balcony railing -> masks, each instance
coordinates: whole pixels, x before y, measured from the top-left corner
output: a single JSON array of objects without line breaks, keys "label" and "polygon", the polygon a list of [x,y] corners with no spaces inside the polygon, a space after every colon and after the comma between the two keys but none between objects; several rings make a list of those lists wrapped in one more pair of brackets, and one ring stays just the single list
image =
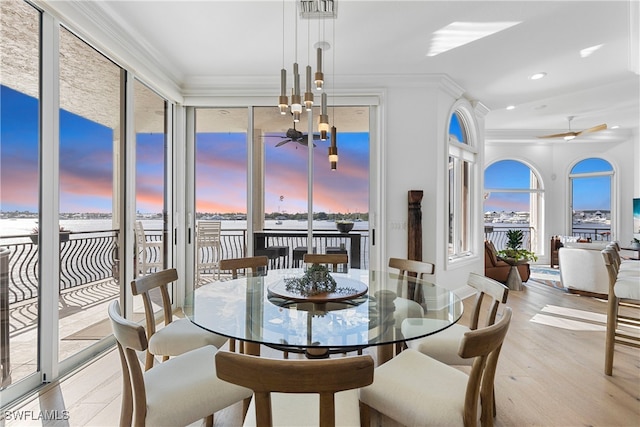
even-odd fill
[{"label": "balcony railing", "polygon": [[[60,242],[61,255],[59,287],[61,291],[105,280],[116,280],[118,269],[117,230],[102,230],[104,231],[72,232],[67,240]],[[7,298],[10,304],[32,299],[38,297],[38,245],[31,240],[32,235],[18,235],[9,237],[0,237],[0,246],[9,249],[8,264],[8,293]],[[242,229],[223,230],[221,237],[222,258],[233,258],[247,256],[247,231]],[[275,240],[269,244],[276,244],[290,248],[288,254],[296,247],[306,245],[306,238],[284,232],[269,235]],[[336,233],[332,235],[319,231],[322,237],[314,238],[314,245],[321,251],[330,246],[350,245],[350,240]],[[368,232],[361,233],[360,246],[360,268],[368,268]],[[160,231],[148,230],[147,239],[156,241],[161,239]],[[199,253],[205,263],[215,254],[206,250]],[[161,254],[151,251],[149,262],[155,262]],[[292,256],[288,256],[288,263],[277,265],[283,268],[293,266]]]}]

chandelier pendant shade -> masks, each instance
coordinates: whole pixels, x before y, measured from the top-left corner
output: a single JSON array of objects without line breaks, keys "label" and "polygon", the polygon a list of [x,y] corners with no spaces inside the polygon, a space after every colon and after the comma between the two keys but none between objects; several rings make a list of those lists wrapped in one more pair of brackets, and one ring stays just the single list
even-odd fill
[{"label": "chandelier pendant shade", "polygon": [[311,66],[307,65],[306,70],[306,90],[304,98],[304,102],[306,111],[310,112],[314,103],[314,96],[311,90],[311,76],[312,70]]},{"label": "chandelier pendant shade", "polygon": [[298,63],[293,63],[293,72],[294,86],[292,95],[291,100],[291,111],[293,115],[294,122],[299,122],[302,111],[301,99],[300,90],[300,77],[298,71]]},{"label": "chandelier pendant shade", "polygon": [[279,109],[281,115],[286,115],[288,108],[288,98],[286,94],[286,69],[282,68],[281,71],[281,92],[279,98]]},{"label": "chandelier pendant shade", "polygon": [[324,75],[322,71],[322,48],[318,46],[317,51],[317,68],[316,70],[314,83],[316,88],[316,90],[320,91],[323,89],[324,81]]},{"label": "chandelier pendant shade", "polygon": [[331,129],[331,143],[328,150],[328,156],[330,164],[330,169],[334,172],[337,168],[338,157],[337,140],[337,130],[334,125]]}]

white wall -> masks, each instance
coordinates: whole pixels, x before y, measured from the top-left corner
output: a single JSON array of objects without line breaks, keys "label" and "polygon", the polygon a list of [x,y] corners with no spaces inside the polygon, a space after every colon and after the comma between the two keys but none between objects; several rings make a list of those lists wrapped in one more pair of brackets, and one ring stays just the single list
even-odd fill
[{"label": "white wall", "polygon": [[[481,223],[482,205],[476,204],[477,235],[474,241],[474,249],[478,255],[452,265],[447,265],[448,241],[448,144],[448,123],[454,104],[462,97],[463,90],[445,76],[425,76],[408,82],[404,79],[384,81],[386,94],[381,106],[384,110],[384,121],[381,145],[385,168],[384,174],[385,198],[383,202],[384,230],[382,236],[382,259],[407,256],[408,190],[423,190],[422,211],[422,253],[424,261],[433,262],[436,266],[436,282],[453,288],[465,286],[469,272],[483,273],[484,266]],[[475,132],[478,136],[478,150],[482,152],[483,120],[479,119]],[[476,193],[480,199],[482,174],[480,168],[475,184],[477,188]],[[482,153],[478,160],[482,164]]]},{"label": "white wall", "polygon": [[548,243],[551,235],[569,235],[570,217],[568,203],[570,198],[568,174],[576,162],[586,158],[597,157],[604,159],[611,163],[615,171],[614,182],[614,193],[612,197],[613,221],[612,238],[626,245],[632,238],[632,199],[638,196],[640,188],[638,172],[640,145],[637,134],[621,131],[617,134],[612,134],[614,141],[609,140],[585,141],[576,140],[568,142],[561,140],[542,141],[523,137],[513,130],[512,135],[489,133],[485,145],[485,166],[500,160],[509,159],[520,160],[539,172],[545,193],[543,236],[542,244],[544,252],[537,262],[548,263]]}]

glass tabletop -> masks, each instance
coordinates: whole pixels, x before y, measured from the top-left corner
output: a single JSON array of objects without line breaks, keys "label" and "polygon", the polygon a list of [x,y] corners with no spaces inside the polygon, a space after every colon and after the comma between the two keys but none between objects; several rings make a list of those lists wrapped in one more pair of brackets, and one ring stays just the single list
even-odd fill
[{"label": "glass tabletop", "polygon": [[[406,279],[394,273],[382,271],[351,269],[346,273],[330,273],[337,283],[337,297],[325,300],[316,296],[307,300],[303,297],[287,299],[283,284],[304,275],[303,269],[277,269],[269,271],[265,276],[246,277],[225,281],[213,282],[200,287],[187,296],[185,311],[192,322],[207,330],[227,337],[259,344],[289,348],[305,348],[314,347],[336,349],[366,347],[393,343],[422,337],[439,332],[457,322],[462,315],[463,307],[461,300],[452,292],[435,284],[413,278]],[[353,291],[355,298],[343,298]]]}]

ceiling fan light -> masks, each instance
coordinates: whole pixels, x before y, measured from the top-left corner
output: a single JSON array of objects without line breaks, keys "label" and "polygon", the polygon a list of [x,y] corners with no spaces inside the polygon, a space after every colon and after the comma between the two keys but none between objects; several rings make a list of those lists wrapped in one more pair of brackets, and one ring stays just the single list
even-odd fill
[{"label": "ceiling fan light", "polygon": [[576,136],[574,135],[566,135],[565,137],[564,135],[564,140],[567,141],[573,140]]}]

